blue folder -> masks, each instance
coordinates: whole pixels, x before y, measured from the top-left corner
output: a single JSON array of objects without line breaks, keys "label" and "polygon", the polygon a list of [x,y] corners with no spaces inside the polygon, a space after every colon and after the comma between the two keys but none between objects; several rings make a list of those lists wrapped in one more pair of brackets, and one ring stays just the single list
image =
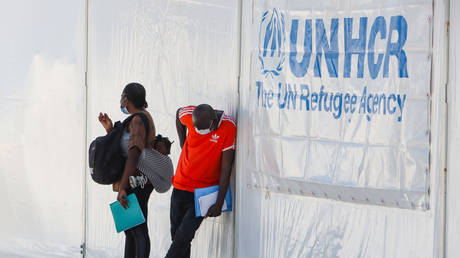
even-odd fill
[{"label": "blue folder", "polygon": [[138,201],[134,193],[133,193],[125,197],[129,202],[128,208],[126,209],[123,208],[120,202],[117,201],[110,204],[110,206],[114,220],[117,232],[119,233],[126,230],[136,226],[145,222],[145,219],[141,209]]},{"label": "blue folder", "polygon": [[[199,188],[194,190],[194,191],[195,213],[196,217],[202,217],[206,216],[206,214],[202,214],[200,208],[199,198],[206,195],[210,194],[214,192],[218,192],[219,188],[218,184],[217,186],[212,186],[203,188]],[[230,186],[229,186],[225,197],[225,201],[227,206],[227,209],[221,211],[223,212],[227,212],[232,211],[232,200]]]}]

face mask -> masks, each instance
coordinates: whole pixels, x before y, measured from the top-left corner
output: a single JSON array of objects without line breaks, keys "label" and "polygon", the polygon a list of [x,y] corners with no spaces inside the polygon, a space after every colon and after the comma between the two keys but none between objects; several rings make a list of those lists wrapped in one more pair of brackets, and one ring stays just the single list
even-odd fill
[{"label": "face mask", "polygon": [[205,135],[210,133],[211,131],[211,129],[213,122],[212,120],[210,127],[208,129],[204,129],[200,130],[195,127],[196,132],[201,135]]},{"label": "face mask", "polygon": [[126,107],[120,106],[121,110],[124,114],[129,115],[130,114]]},{"label": "face mask", "polygon": [[127,100],[126,96],[123,96],[122,94],[122,99],[120,101],[120,108],[122,112],[123,113],[127,115],[129,115],[130,114],[126,107],[123,107],[123,103],[127,104]]}]

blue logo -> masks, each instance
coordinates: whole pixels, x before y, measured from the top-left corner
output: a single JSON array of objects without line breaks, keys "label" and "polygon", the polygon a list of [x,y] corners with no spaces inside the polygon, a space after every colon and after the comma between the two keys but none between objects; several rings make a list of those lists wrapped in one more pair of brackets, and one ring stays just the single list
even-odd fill
[{"label": "blue logo", "polygon": [[271,11],[266,11],[262,16],[259,32],[259,59],[261,63],[261,69],[263,74],[270,74],[273,76],[278,76],[283,68],[283,64],[285,60],[285,55],[284,50],[286,38],[285,31],[285,19],[284,14],[275,9]]}]

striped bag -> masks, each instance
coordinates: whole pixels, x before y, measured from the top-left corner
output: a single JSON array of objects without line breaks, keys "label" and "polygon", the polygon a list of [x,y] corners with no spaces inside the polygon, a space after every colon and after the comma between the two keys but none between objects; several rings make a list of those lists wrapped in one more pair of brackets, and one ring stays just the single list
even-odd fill
[{"label": "striped bag", "polygon": [[145,175],[149,180],[152,184],[155,190],[159,193],[163,193],[169,190],[171,186],[172,182],[172,177],[174,172],[174,168],[171,160],[169,156],[162,154],[154,149],[149,149],[145,148],[139,158],[137,169]]}]

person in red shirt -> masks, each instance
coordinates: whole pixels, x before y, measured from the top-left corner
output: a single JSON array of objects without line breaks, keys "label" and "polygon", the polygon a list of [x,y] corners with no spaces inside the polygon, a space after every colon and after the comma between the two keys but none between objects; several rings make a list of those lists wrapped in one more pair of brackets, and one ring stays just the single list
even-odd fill
[{"label": "person in red shirt", "polygon": [[233,119],[222,111],[214,110],[208,103],[197,106],[188,106],[177,110],[176,117],[176,126],[182,150],[175,175],[172,180],[174,189],[171,198],[170,214],[172,243],[165,258],[190,258],[191,242],[204,217],[195,217],[194,189],[219,185],[219,190],[216,203],[209,208],[206,217],[215,217],[220,216],[226,193],[228,189],[234,156],[236,132],[236,125]]}]

